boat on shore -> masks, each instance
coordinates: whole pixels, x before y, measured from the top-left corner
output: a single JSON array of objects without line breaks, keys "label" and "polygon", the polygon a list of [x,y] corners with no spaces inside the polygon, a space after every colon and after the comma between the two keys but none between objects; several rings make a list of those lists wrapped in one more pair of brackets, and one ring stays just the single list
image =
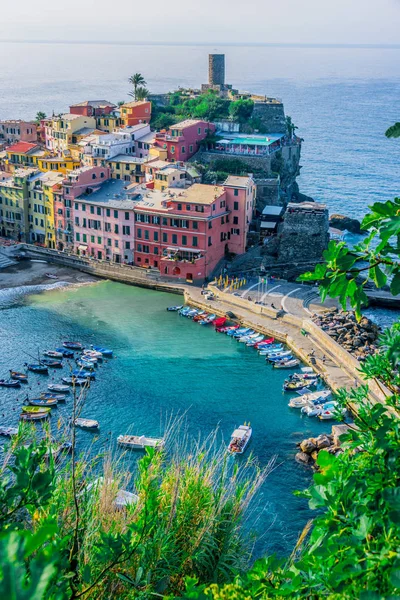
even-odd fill
[{"label": "boat on shore", "polygon": [[63,344],[64,347],[71,350],[76,350],[78,351],[83,349],[82,343],[78,342],[68,341],[64,341]]},{"label": "boat on shore", "polygon": [[44,374],[48,374],[48,366],[43,364],[27,364],[27,369],[35,373]]},{"label": "boat on shore", "polygon": [[88,430],[95,430],[99,429],[99,423],[97,420],[82,418],[76,418],[74,423],[76,427],[77,427]]},{"label": "boat on shore", "polygon": [[21,383],[28,383],[28,375],[24,373],[16,371],[10,370],[10,375],[11,379],[18,381]]},{"label": "boat on shore", "polygon": [[235,454],[243,454],[251,438],[252,434],[252,429],[250,425],[244,424],[235,429],[231,436],[231,440],[228,448],[228,452]]},{"label": "boat on shore", "polygon": [[0,379],[0,385],[1,387],[12,388],[20,388],[20,381],[12,379]]},{"label": "boat on shore", "polygon": [[161,438],[157,438],[147,437],[143,435],[142,436],[128,435],[119,435],[117,439],[118,444],[132,449],[141,450],[145,449],[146,447],[150,447],[154,448],[158,450],[162,449],[165,445],[165,440]]},{"label": "boat on shore", "polygon": [[48,385],[48,389],[49,391],[58,393],[56,392],[63,394],[68,394],[70,393],[70,389],[68,385],[56,384],[50,384]]}]

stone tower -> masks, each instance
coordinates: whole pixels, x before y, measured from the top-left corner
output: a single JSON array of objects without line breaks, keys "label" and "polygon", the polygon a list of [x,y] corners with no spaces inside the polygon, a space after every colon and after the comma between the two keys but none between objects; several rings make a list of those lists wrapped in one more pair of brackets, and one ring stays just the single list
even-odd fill
[{"label": "stone tower", "polygon": [[223,87],[225,83],[225,54],[209,54],[209,85],[214,86],[218,85]]}]

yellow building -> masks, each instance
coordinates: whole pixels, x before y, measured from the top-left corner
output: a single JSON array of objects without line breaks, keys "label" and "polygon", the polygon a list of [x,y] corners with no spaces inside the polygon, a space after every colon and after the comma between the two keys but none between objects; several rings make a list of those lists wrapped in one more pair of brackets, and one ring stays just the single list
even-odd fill
[{"label": "yellow building", "polygon": [[111,168],[111,178],[123,180],[132,183],[141,183],[145,181],[145,166],[148,162],[148,158],[140,158],[122,154],[120,154],[105,162]]},{"label": "yellow building", "polygon": [[43,172],[57,172],[65,174],[69,171],[76,169],[80,167],[80,163],[79,159],[75,159],[71,156],[55,157],[55,158],[47,156],[48,157],[44,157],[38,158],[37,163],[38,168]]},{"label": "yellow building", "polygon": [[67,150],[70,144],[77,144],[77,139],[88,135],[96,129],[96,118],[67,113],[50,119],[45,127],[46,148],[53,152],[61,152]]},{"label": "yellow building", "polygon": [[16,169],[25,168],[35,168],[37,165],[38,158],[43,158],[47,153],[36,144],[25,142],[18,142],[6,149],[4,162],[7,170],[13,173]]},{"label": "yellow building", "polygon": [[29,185],[29,241],[50,248],[55,248],[56,242],[56,236],[54,210],[55,195],[61,191],[64,178],[64,174],[57,172],[48,172],[46,173],[39,173],[30,180]]},{"label": "yellow building", "polygon": [[29,198],[29,189],[30,181],[38,175],[38,170],[28,168],[24,169],[20,168],[15,170],[12,175],[4,179],[0,180],[0,234],[5,237],[9,237],[18,241],[29,241],[29,212],[28,208]]},{"label": "yellow building", "polygon": [[114,130],[122,125],[122,120],[119,116],[112,114],[107,114],[96,117],[96,124],[97,128],[103,132],[110,133],[114,131]]}]

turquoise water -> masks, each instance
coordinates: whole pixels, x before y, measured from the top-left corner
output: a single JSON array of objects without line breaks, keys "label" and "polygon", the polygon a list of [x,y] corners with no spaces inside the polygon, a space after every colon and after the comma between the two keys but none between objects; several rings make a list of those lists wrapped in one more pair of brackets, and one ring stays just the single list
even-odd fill
[{"label": "turquoise water", "polygon": [[[249,420],[253,427],[252,451],[262,465],[266,465],[273,456],[277,455],[277,468],[267,479],[260,492],[258,507],[252,522],[261,538],[257,551],[289,552],[309,515],[305,501],[293,496],[292,491],[306,487],[310,478],[310,472],[295,462],[296,442],[308,436],[330,429],[330,425],[314,419],[302,418],[299,411],[287,408],[288,395],[281,392],[286,372],[272,369],[255,351],[221,334],[165,310],[167,306],[179,303],[181,297],[108,282],[63,291],[53,291],[27,298],[24,304],[0,311],[0,375],[6,377],[9,368],[22,369],[24,362],[41,351],[57,347],[66,339],[80,340],[86,345],[93,343],[114,348],[115,357],[99,368],[97,380],[91,387],[82,416],[98,419],[101,429],[96,442],[92,433],[78,431],[79,448],[84,449],[93,443],[93,450],[98,452],[115,442],[117,435],[131,432],[157,436],[163,433],[162,426],[170,414],[181,415],[186,411],[187,431],[193,437],[208,436],[217,426],[220,430],[220,439],[228,440],[234,427]],[[0,388],[0,408],[1,424],[17,425],[23,391]],[[45,390],[49,381],[61,380],[62,372],[51,371],[49,377],[29,374],[30,395]],[[71,410],[71,401],[54,408],[52,422],[55,426],[59,416],[67,418]]]}]

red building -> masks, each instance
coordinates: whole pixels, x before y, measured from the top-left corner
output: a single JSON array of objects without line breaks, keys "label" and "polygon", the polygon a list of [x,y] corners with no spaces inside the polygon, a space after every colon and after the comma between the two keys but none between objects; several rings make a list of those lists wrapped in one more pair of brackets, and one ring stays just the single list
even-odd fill
[{"label": "red building", "polygon": [[135,251],[134,260],[136,265],[146,267],[150,266],[159,269],[161,275],[191,281],[201,281],[210,276],[227,252],[243,253],[245,251],[249,222],[249,216],[253,211],[255,196],[255,186],[252,178],[239,178],[241,182],[235,181],[233,186],[228,182],[224,187],[200,184],[195,184],[184,190],[170,188],[164,191],[145,189],[141,199],[135,204]]},{"label": "red building", "polygon": [[209,133],[215,132],[215,124],[203,120],[187,119],[170,127],[170,131],[164,136],[164,140],[167,147],[167,156],[168,160],[173,162],[178,161],[186,161],[196,153],[199,149],[201,141],[205,139]]},{"label": "red building", "polygon": [[86,101],[70,106],[70,114],[82,115],[89,117],[95,117],[109,114],[117,107],[113,103],[103,100],[97,100],[95,101]]},{"label": "red building", "polygon": [[124,104],[120,108],[120,115],[123,126],[130,126],[137,125],[143,123],[150,123],[151,117],[152,107],[151,102],[144,100],[142,101],[134,101]]}]

